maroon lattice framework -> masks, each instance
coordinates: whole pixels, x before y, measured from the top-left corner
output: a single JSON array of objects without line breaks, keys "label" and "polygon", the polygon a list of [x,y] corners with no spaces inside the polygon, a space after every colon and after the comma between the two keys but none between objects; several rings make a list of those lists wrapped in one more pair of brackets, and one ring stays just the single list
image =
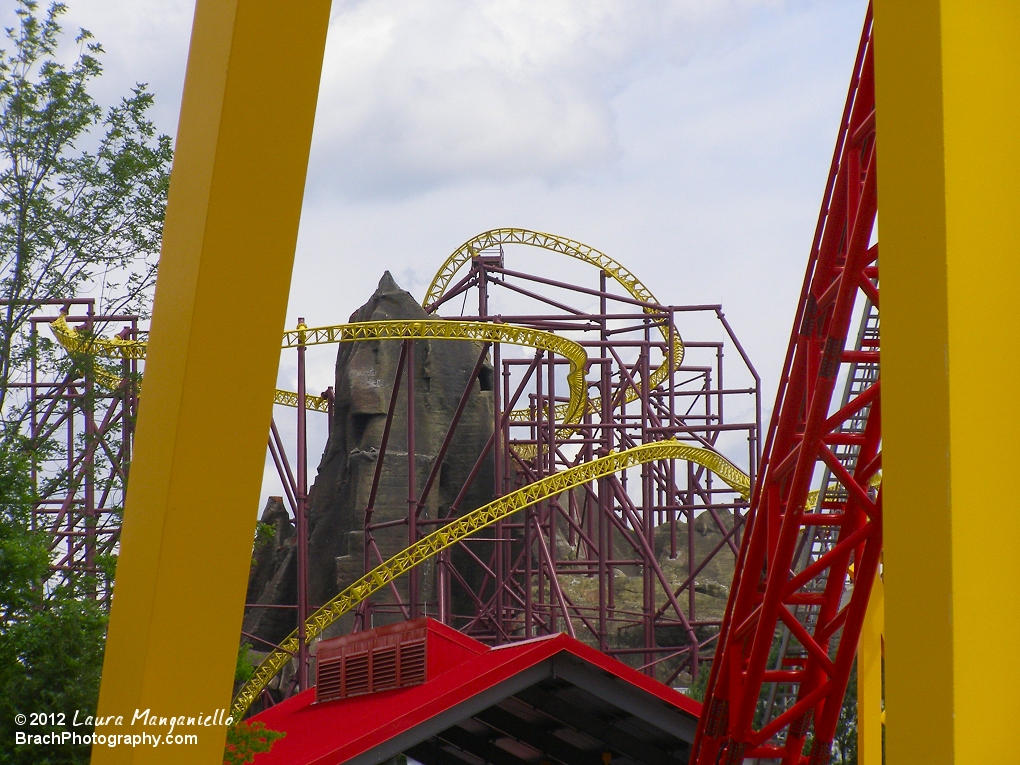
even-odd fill
[{"label": "maroon lattice framework", "polygon": [[[541,503],[440,555],[434,600],[420,598],[419,571],[412,571],[406,592],[391,586],[385,602],[367,601],[357,611],[355,630],[394,619],[430,615],[488,644],[499,644],[564,631],[669,683],[697,677],[700,664],[713,655],[722,612],[705,615],[698,603],[701,573],[717,556],[729,556],[728,570],[735,563],[748,501],[701,466],[680,461],[659,461]],[[566,361],[543,351],[523,356],[510,346],[483,344],[430,475],[420,487],[408,475],[408,545],[455,516],[472,478],[444,517],[428,519],[421,515],[467,402],[488,359],[493,366],[493,435],[469,474],[473,477],[491,460],[498,497],[526,483],[616,450],[670,438],[715,450],[726,440],[725,455],[755,477],[760,445],[760,379],[718,305],[672,306],[641,302],[617,288],[608,274],[592,269],[595,283],[587,287],[510,269],[501,249],[473,257],[469,273],[429,310],[439,314],[475,294],[477,313],[449,318],[498,322],[555,332],[582,344],[588,353],[588,396],[614,404],[589,410],[580,424],[567,426],[547,414],[567,401]],[[384,435],[389,433],[399,397],[405,400],[408,427],[414,428],[413,341],[402,341]],[[302,466],[294,477],[274,429],[273,450],[290,506],[303,507]],[[711,340],[684,340],[684,363],[673,365],[675,348],[664,339],[692,324],[715,327]],[[365,570],[382,562],[370,507],[365,517]],[[714,549],[695,550],[697,519],[713,528]],[[512,293],[516,307],[538,305],[541,312],[500,313],[489,309]],[[383,435],[369,506],[378,491],[388,447]],[[662,361],[674,368],[657,387],[646,383]],[[583,580],[592,597],[582,602],[563,582]],[[641,593],[624,604],[619,589],[623,571],[632,574],[624,581]],[[665,571],[661,559],[686,558],[682,575]],[[481,584],[458,569],[458,558],[483,572]],[[298,462],[308,447],[299,407]],[[297,671],[291,691],[305,686],[308,674]],[[408,463],[414,465],[414,433],[410,431]],[[304,375],[304,355],[297,355],[299,384]],[[454,603],[471,602],[466,611]]]},{"label": "maroon lattice framework", "polygon": [[139,361],[127,358],[112,362],[86,355],[67,357],[61,349],[54,354],[40,353],[42,343],[54,343],[47,326],[63,314],[67,322],[85,335],[98,334],[132,340],[139,339],[139,316],[125,314],[108,316],[97,312],[94,299],[70,299],[39,302],[37,312],[29,320],[29,341],[33,347],[27,379],[11,383],[11,388],[25,393],[32,458],[32,480],[36,495],[32,526],[46,531],[51,537],[51,585],[88,577],[88,591],[106,601],[113,585],[108,576],[119,542],[124,492],[127,479],[138,400]]},{"label": "maroon lattice framework", "polygon": [[[699,464],[661,460],[538,504],[440,556],[434,600],[419,598],[418,571],[412,572],[405,596],[394,586],[390,602],[367,602],[357,613],[356,630],[371,625],[376,614],[388,619],[430,614],[487,643],[496,645],[563,630],[669,683],[689,683],[713,655],[722,613],[706,611],[705,586],[724,593],[729,581],[704,582],[706,568],[723,557],[735,563],[748,501]],[[559,333],[579,342],[588,352],[588,397],[613,404],[589,408],[582,422],[568,427],[548,414],[567,401],[566,361],[544,351],[523,357],[512,346],[484,345],[441,449],[447,450],[479,372],[492,361],[493,435],[471,474],[493,461],[497,497],[532,481],[617,450],[671,438],[722,453],[755,478],[760,446],[760,380],[719,305],[664,306],[635,299],[604,272],[589,270],[590,287],[509,269],[504,251],[479,252],[466,275],[430,310],[442,312],[473,294],[477,299],[476,315],[450,317],[506,323]],[[125,360],[122,369],[106,369],[105,385],[97,384],[93,359],[84,359],[64,374],[28,381],[33,414],[33,438],[53,438],[60,428],[66,429],[66,466],[50,466],[51,475],[66,473],[39,501],[37,521],[53,531],[62,551],[56,568],[68,574],[97,574],[96,555],[115,553],[137,401],[139,361]],[[274,421],[268,442],[298,534],[298,604],[269,606],[294,609],[301,625],[307,615],[307,409],[303,407],[307,349],[298,347],[297,444],[286,445]],[[59,304],[82,332],[138,338],[137,316],[97,316],[90,300]],[[408,545],[459,511],[458,499],[445,518],[426,518],[420,513],[439,476],[435,469],[420,488],[409,474]],[[414,428],[413,342],[406,341],[395,378],[392,402],[404,395]],[[302,640],[293,682],[283,695],[308,686],[312,660]],[[366,570],[381,562],[371,511],[365,514]],[[483,571],[482,581],[470,583],[457,565],[458,555]],[[683,334],[685,354],[680,365],[669,337]],[[670,371],[658,385],[647,382],[663,362]],[[712,550],[698,548],[697,535],[712,535]],[[489,305],[512,305],[516,311],[494,315]],[[56,310],[35,320],[39,327],[56,318]],[[694,340],[687,334],[692,326],[710,339]],[[383,471],[377,469],[373,497]]]}]

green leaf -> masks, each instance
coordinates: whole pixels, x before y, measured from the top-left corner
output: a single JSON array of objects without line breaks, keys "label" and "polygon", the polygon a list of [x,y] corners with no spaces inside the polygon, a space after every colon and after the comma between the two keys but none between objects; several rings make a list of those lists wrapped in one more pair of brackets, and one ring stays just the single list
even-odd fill
[{"label": "green leaf", "polygon": [[242,721],[228,727],[223,765],[247,765],[253,762],[256,754],[268,752],[276,740],[284,737],[286,733],[267,729],[264,723],[258,721],[250,722]]}]

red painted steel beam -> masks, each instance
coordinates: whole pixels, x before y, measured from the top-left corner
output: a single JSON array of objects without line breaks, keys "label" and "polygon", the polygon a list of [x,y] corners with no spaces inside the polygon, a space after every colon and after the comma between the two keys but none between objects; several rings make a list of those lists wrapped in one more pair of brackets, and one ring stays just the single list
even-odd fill
[{"label": "red painted steel beam", "polygon": [[[881,493],[870,485],[880,463],[881,433],[877,375],[844,404],[833,398],[841,372],[879,363],[877,345],[847,349],[847,337],[858,306],[877,313],[877,246],[870,245],[877,212],[873,60],[869,9],[812,251],[763,462],[762,479],[756,484],[738,563],[691,761],[699,765],[738,765],[747,757],[776,758],[786,765],[829,763],[833,737],[881,551]],[[795,687],[788,704],[771,715],[765,702],[775,682]],[[820,473],[828,485],[817,502],[808,507],[809,494]]]}]

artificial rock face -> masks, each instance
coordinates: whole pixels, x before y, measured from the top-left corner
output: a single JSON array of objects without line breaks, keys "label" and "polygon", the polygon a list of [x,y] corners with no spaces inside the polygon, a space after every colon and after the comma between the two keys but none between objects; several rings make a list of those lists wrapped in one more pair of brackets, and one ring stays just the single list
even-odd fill
[{"label": "artificial rock face", "polygon": [[[375,531],[366,557],[365,519],[401,350],[402,341],[384,340],[340,344],[336,365],[333,425],[309,497],[309,606],[317,609],[366,571],[407,546],[408,532],[406,524]],[[419,494],[435,463],[466,386],[471,385],[471,393],[419,518],[433,519],[446,516],[493,431],[492,369],[487,360],[476,379],[470,379],[482,346],[472,341],[420,340],[414,342],[415,482]],[[371,520],[376,524],[408,518],[407,373],[402,377]],[[296,538],[276,539],[278,550],[274,556],[264,555],[253,564],[248,603],[296,603]],[[350,322],[395,319],[411,320],[430,318],[409,293],[399,288],[387,271],[369,301],[351,315]],[[296,626],[293,611],[282,609],[250,609],[245,618],[245,631],[277,644]],[[489,455],[456,511],[459,516],[489,501],[493,492],[493,461]],[[421,601],[434,600],[435,566],[425,563],[419,573]],[[407,595],[406,578],[397,585],[404,599]],[[372,602],[393,600],[381,592]],[[466,581],[475,578],[467,570]]]}]

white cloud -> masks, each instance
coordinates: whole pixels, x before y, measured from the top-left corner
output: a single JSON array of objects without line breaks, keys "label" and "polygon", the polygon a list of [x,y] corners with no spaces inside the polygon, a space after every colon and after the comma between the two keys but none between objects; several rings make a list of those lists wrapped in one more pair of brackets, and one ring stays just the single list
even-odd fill
[{"label": "white cloud", "polygon": [[[88,29],[106,52],[100,57],[105,73],[90,85],[90,91],[103,106],[110,106],[129,93],[136,83],[147,83],[149,91],[156,96],[151,114],[160,132],[173,134],[176,129],[195,0],[68,0],[66,13],[59,18],[67,38],[58,53],[59,60],[69,64],[79,50],[72,42],[79,29]],[[6,27],[17,26],[13,2],[0,3],[0,24]],[[43,15],[49,3],[39,2],[38,15]]]},{"label": "white cloud", "polygon": [[658,67],[677,60],[702,35],[764,3],[717,0],[548,0],[538,3],[515,0],[440,0],[423,4],[414,0],[360,0],[335,6],[324,66],[312,172],[313,187],[352,197],[372,196],[403,197],[466,180],[535,178],[553,184],[611,164],[623,155],[613,101],[649,59]]},{"label": "white cloud", "polygon": [[[368,298],[383,270],[390,269],[402,285],[419,296],[446,255],[474,234],[497,226],[521,226],[566,235],[597,247],[626,264],[666,303],[720,303],[763,377],[766,415],[778,378],[867,0],[372,0],[335,0],[288,315],[290,327],[302,315],[314,324],[339,323]],[[107,73],[99,82],[102,93],[116,98],[136,81],[151,83],[161,131],[174,132],[194,0],[72,0],[67,27],[88,26],[107,49]],[[332,350],[310,355],[310,389],[316,392],[331,383]],[[283,354],[280,385],[293,385],[293,355]],[[534,254],[522,267],[553,270],[562,265]]]}]

